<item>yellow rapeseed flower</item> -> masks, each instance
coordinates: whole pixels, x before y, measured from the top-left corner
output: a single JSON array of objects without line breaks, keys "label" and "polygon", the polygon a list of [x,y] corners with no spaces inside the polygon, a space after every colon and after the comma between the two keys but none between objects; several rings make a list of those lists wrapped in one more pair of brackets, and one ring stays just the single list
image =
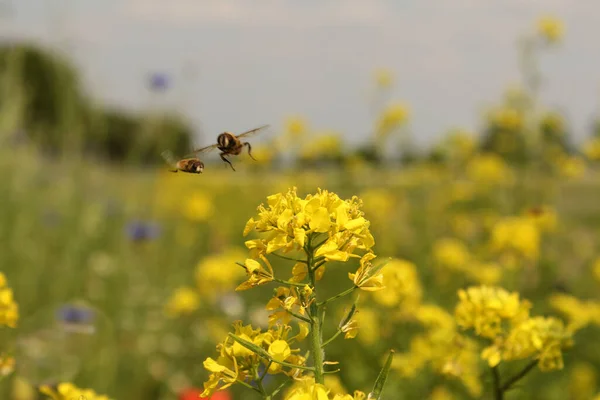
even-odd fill
[{"label": "yellow rapeseed flower", "polygon": [[492,121],[500,128],[508,132],[512,132],[517,131],[521,129],[523,124],[523,117],[522,112],[518,110],[513,108],[504,107],[496,110],[492,115]]},{"label": "yellow rapeseed flower", "polygon": [[106,395],[99,395],[91,389],[81,389],[69,382],[61,382],[54,388],[47,385],[43,385],[39,388],[41,393],[50,396],[51,399],[56,400],[71,400],[75,399],[96,400],[111,400]]},{"label": "yellow rapeseed flower", "polygon": [[381,272],[381,268],[375,266],[370,262],[377,256],[373,253],[366,253],[360,260],[360,265],[356,273],[348,273],[349,279],[353,281],[354,285],[362,290],[369,291],[378,291],[384,289],[383,280],[383,275]]},{"label": "yellow rapeseed flower", "polygon": [[4,274],[0,271],[0,325],[5,325],[12,328],[16,327],[19,316],[19,311],[17,303],[14,301],[12,288],[8,287],[6,278]]},{"label": "yellow rapeseed flower", "polygon": [[308,242],[314,238],[321,241],[314,251],[314,256],[325,261],[346,261],[352,257],[362,257],[355,253],[356,249],[368,253],[375,241],[369,230],[370,222],[365,219],[361,210],[362,202],[356,197],[344,201],[334,193],[319,189],[316,194],[307,196],[303,199],[297,196],[295,187],[286,192],[268,196],[268,208],[261,204],[258,208],[258,217],[249,219],[244,230],[244,236],[253,231],[263,234],[263,238],[246,241],[246,247],[251,250],[251,258],[256,258],[261,254],[268,254],[278,251],[286,252],[295,251],[304,251],[306,245],[316,245]]},{"label": "yellow rapeseed flower", "polygon": [[551,295],[548,301],[550,306],[565,316],[568,321],[568,328],[574,332],[592,324],[600,325],[600,302],[592,300],[584,301],[570,295],[560,293],[556,293]]},{"label": "yellow rapeseed flower", "polygon": [[195,280],[198,291],[203,298],[214,300],[220,295],[229,292],[235,287],[237,282],[244,276],[244,269],[235,263],[245,257],[245,252],[237,248],[230,248],[221,252],[204,257],[198,264],[195,270]]},{"label": "yellow rapeseed flower", "polygon": [[557,162],[561,175],[568,178],[578,178],[584,175],[586,170],[585,161],[581,157],[575,156],[564,156],[558,158]]},{"label": "yellow rapeseed flower", "polygon": [[512,361],[533,357],[539,360],[538,365],[541,371],[549,371],[563,368],[562,349],[572,347],[572,332],[566,329],[562,321],[551,317],[532,317],[514,325],[505,337],[497,338],[493,345],[483,350],[482,357],[487,360],[490,366],[498,365],[501,360]]},{"label": "yellow rapeseed flower", "polygon": [[547,41],[551,43],[557,42],[563,37],[564,33],[564,25],[562,21],[552,16],[543,16],[538,20],[537,25],[537,30],[539,35]]},{"label": "yellow rapeseed flower", "polygon": [[14,357],[6,355],[7,354],[0,354],[0,376],[7,376],[11,374],[14,372],[15,364],[16,363]]},{"label": "yellow rapeseed flower", "polygon": [[406,124],[410,116],[410,109],[405,103],[394,103],[385,108],[377,123],[377,127],[376,132],[379,137],[386,137],[395,130]]},{"label": "yellow rapeseed flower", "polygon": [[422,297],[423,290],[417,272],[416,266],[412,263],[408,261],[399,259],[393,259],[382,268],[381,272],[383,275],[383,283],[386,289],[373,292],[373,299],[378,303],[386,307],[390,307],[399,308],[405,311],[412,311],[419,305]]},{"label": "yellow rapeseed flower", "polygon": [[433,249],[433,257],[437,264],[452,270],[459,271],[465,268],[471,259],[471,255],[465,244],[460,240],[453,238],[442,238],[435,242]]},{"label": "yellow rapeseed flower", "polygon": [[455,316],[457,324],[463,328],[474,328],[476,335],[492,339],[503,333],[505,328],[503,324],[504,321],[516,324],[528,318],[531,305],[527,300],[520,300],[519,294],[515,292],[511,293],[499,287],[482,286],[470,287],[466,290],[461,289],[457,292],[460,300],[455,310]]},{"label": "yellow rapeseed flower", "polygon": [[467,165],[467,176],[480,187],[485,187],[510,183],[512,180],[512,173],[508,166],[503,160],[502,158],[494,154],[479,154],[472,158]]},{"label": "yellow rapeseed flower", "polygon": [[381,68],[376,70],[374,74],[376,85],[380,88],[388,88],[392,86],[394,82],[394,80],[393,73],[388,69]]},{"label": "yellow rapeseed flower", "polygon": [[205,191],[197,191],[186,196],[185,197],[185,202],[182,209],[183,215],[187,218],[192,221],[200,222],[205,221],[213,215],[214,209],[212,199]]},{"label": "yellow rapeseed flower", "polygon": [[579,362],[572,367],[571,369],[569,385],[569,399],[576,400],[585,400],[593,398],[597,388],[597,375],[596,370],[592,364],[585,362]]},{"label": "yellow rapeseed flower", "polygon": [[585,155],[588,159],[592,161],[596,161],[600,160],[600,137],[593,137],[584,143],[582,150]]},{"label": "yellow rapeseed flower", "polygon": [[165,310],[168,316],[172,316],[187,315],[192,313],[199,308],[200,301],[199,294],[195,289],[187,287],[180,287],[175,290],[165,307]]},{"label": "yellow rapeseed flower", "polygon": [[522,257],[528,260],[536,260],[539,256],[541,239],[539,230],[535,221],[527,217],[507,217],[498,221],[493,227],[490,242],[492,252],[505,253],[514,253],[517,257]]}]

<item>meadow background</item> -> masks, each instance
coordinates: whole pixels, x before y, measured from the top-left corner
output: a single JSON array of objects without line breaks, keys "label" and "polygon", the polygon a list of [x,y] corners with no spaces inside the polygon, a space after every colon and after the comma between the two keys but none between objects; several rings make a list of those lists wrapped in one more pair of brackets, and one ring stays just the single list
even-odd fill
[{"label": "meadow background", "polygon": [[[374,116],[360,143],[350,143],[342,132],[314,128],[310,116],[291,112],[272,122],[271,130],[252,139],[255,162],[246,153],[234,158],[235,173],[214,154],[201,157],[207,166],[202,175],[171,173],[159,154],[167,148],[182,156],[200,142],[208,145],[230,122],[225,120],[219,131],[201,133],[181,109],[161,107],[160,98],[171,90],[171,77],[161,71],[144,76],[150,106],[138,112],[97,101],[83,87],[78,69],[67,53],[31,41],[5,40],[0,49],[0,269],[19,309],[16,322],[1,328],[1,399],[37,399],[37,386],[67,381],[115,399],[186,399],[209,377],[202,362],[215,354],[215,345],[224,339],[234,319],[266,328],[269,313],[264,307],[272,295],[271,288],[234,291],[245,279],[244,270],[235,264],[248,258],[243,229],[267,196],[297,187],[300,198],[321,188],[337,193],[342,199],[359,196],[374,239],[376,254],[398,261],[396,274],[384,275],[385,291],[361,294],[356,339],[339,338],[327,348],[327,358],[339,361],[340,373],[327,377],[326,385],[335,393],[370,390],[390,348],[397,350],[383,398],[395,399],[490,399],[491,373],[477,348],[475,360],[454,359],[433,331],[453,317],[459,290],[481,284],[500,286],[533,302],[532,314],[560,317],[574,333],[574,347],[564,351],[564,368],[544,373],[535,368],[506,397],[512,399],[592,399],[600,394],[600,280],[599,201],[600,119],[591,113],[587,130],[576,139],[567,114],[542,102],[540,89],[553,83],[543,78],[540,58],[547,52],[560,52],[568,32],[559,16],[538,16],[516,40],[514,56],[520,67],[520,84],[506,86],[471,129],[451,127],[427,147],[416,144],[410,103],[395,96],[396,75],[392,69],[376,69],[361,82],[345,82],[358,88],[369,84],[369,100],[365,105]],[[329,265],[321,288],[324,298],[352,286],[348,276],[357,265]],[[335,327],[352,300],[345,297],[327,313],[328,326]],[[242,386],[227,389],[231,399],[261,398]],[[2,323],[10,324],[14,302],[2,296]],[[502,362],[503,374],[520,370],[525,361]],[[291,278],[291,264],[278,259],[274,269]],[[280,376],[265,382],[267,387],[277,387]],[[429,318],[414,311],[430,310]]]}]

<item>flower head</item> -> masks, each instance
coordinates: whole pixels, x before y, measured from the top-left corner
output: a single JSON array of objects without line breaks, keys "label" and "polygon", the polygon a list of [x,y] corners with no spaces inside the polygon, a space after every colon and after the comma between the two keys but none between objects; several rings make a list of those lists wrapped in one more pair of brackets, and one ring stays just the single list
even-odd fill
[{"label": "flower head", "polygon": [[0,325],[5,325],[12,328],[15,328],[19,317],[19,311],[17,303],[14,301],[12,288],[8,287],[6,278],[4,274],[0,271]]},{"label": "flower head", "polygon": [[564,24],[558,19],[554,17],[550,16],[543,16],[538,20],[537,25],[537,29],[540,36],[550,43],[558,42],[562,38],[564,34]]}]

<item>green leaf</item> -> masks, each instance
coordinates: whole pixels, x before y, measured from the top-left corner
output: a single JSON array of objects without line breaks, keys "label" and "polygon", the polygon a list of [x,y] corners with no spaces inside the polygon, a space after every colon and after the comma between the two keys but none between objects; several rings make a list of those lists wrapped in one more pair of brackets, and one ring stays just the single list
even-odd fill
[{"label": "green leaf", "polygon": [[372,391],[368,396],[368,400],[381,400],[381,395],[386,381],[388,376],[394,354],[394,350],[391,350],[385,363],[385,364],[379,374]]},{"label": "green leaf", "polygon": [[354,303],[344,317],[340,322],[338,328],[341,330],[352,318],[355,314],[356,312],[357,306],[360,296],[357,296]]},{"label": "green leaf", "polygon": [[249,342],[235,335],[236,334],[229,333],[230,338],[231,337],[237,342],[244,347],[250,350],[256,354],[268,360],[271,360],[271,358],[267,351],[251,342]]}]

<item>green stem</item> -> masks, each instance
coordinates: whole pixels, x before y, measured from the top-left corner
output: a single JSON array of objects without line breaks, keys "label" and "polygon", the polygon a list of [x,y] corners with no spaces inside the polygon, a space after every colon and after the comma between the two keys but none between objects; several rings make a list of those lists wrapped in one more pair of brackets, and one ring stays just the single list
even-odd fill
[{"label": "green stem", "polygon": [[498,366],[495,366],[491,368],[493,377],[493,381],[494,399],[497,400],[503,400],[503,391],[500,384],[500,375],[499,371]]},{"label": "green stem", "polygon": [[282,279],[274,278],[273,277],[273,281],[287,285],[292,286],[299,287],[303,287],[307,285],[304,283],[299,283],[287,281]]},{"label": "green stem", "polygon": [[524,367],[521,371],[512,377],[503,385],[500,388],[501,391],[504,392],[511,388],[513,385],[521,379],[534,368],[538,365],[538,360],[532,360],[529,364]]},{"label": "green stem", "polygon": [[330,302],[339,298],[347,295],[352,293],[353,291],[357,289],[357,288],[358,287],[354,286],[350,288],[322,302],[318,303],[318,305],[319,307],[324,305]]},{"label": "green stem", "polygon": [[284,256],[279,254],[274,253],[270,253],[280,258],[285,259],[291,261],[293,261],[307,264],[308,263],[307,260],[300,260],[289,257]]},{"label": "green stem", "polygon": [[296,318],[308,323],[310,323],[312,322],[311,319],[308,318],[301,315],[290,310],[286,310],[287,312]]},{"label": "green stem", "polygon": [[341,330],[337,330],[335,334],[321,345],[322,349],[323,348],[329,344],[331,342],[337,338],[342,332]]},{"label": "green stem", "polygon": [[263,395],[263,393],[257,388],[243,381],[238,379],[236,382],[242,385]]},{"label": "green stem", "polygon": [[314,359],[314,367],[315,383],[324,384],[324,375],[323,370],[324,352],[322,348],[322,341],[321,320],[319,317],[319,308],[316,302],[316,290],[315,283],[316,281],[314,267],[314,258],[313,249],[311,246],[311,237],[306,247],[307,258],[308,262],[308,272],[311,285],[313,288],[313,296],[315,296],[315,301],[312,301],[309,309],[311,318],[309,340],[310,346]]}]

